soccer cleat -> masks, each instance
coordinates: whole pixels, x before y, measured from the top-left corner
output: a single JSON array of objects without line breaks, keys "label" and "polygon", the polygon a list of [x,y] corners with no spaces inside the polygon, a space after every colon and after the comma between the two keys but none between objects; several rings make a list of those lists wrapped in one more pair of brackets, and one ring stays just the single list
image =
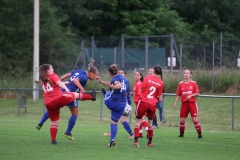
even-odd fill
[{"label": "soccer cleat", "polygon": [[177,137],[182,138],[184,137],[184,135],[180,135]]},{"label": "soccer cleat", "polygon": [[201,139],[202,137],[202,135],[198,135],[198,139]]},{"label": "soccer cleat", "polygon": [[108,145],[108,147],[112,147],[116,145],[114,144],[116,144],[114,138]]},{"label": "soccer cleat", "polygon": [[93,98],[92,97],[92,101],[95,101],[96,99],[96,89],[93,89],[92,93],[91,94]]},{"label": "soccer cleat", "polygon": [[73,139],[72,134],[64,133],[63,136],[64,136],[70,140],[72,140],[73,142],[74,138]]},{"label": "soccer cleat", "polygon": [[57,145],[57,141],[56,140],[52,140],[51,144],[56,145]]},{"label": "soccer cleat", "polygon": [[36,129],[40,131],[42,126],[43,125],[37,124],[36,127]]},{"label": "soccer cleat", "polygon": [[101,90],[104,96],[105,96],[106,92],[106,90],[107,89],[103,88]]},{"label": "soccer cleat", "polygon": [[151,147],[152,147],[152,143],[150,142],[148,142],[146,146]]},{"label": "soccer cleat", "polygon": [[134,146],[136,147],[140,147],[139,146],[138,142],[134,142]]},{"label": "soccer cleat", "polygon": [[159,127],[155,125],[153,125],[153,129],[158,129]]},{"label": "soccer cleat", "polygon": [[108,136],[108,137],[112,134],[108,132],[109,133],[104,133],[104,136]]},{"label": "soccer cleat", "polygon": [[143,138],[143,136],[138,136],[138,138]]}]

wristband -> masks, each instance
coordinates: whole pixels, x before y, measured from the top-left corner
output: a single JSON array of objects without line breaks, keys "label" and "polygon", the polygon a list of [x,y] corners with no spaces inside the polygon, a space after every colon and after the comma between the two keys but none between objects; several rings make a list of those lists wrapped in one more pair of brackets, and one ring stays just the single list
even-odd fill
[{"label": "wristband", "polygon": [[102,84],[104,82],[101,80],[98,82]]}]

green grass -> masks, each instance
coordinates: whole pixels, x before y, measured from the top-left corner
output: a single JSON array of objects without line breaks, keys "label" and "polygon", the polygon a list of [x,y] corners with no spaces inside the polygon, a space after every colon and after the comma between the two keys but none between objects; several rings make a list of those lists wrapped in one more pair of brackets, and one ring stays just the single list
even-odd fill
[{"label": "green grass", "polygon": [[[146,137],[139,140],[140,148],[133,147],[133,139],[128,139],[128,135],[120,123],[118,132],[116,139],[116,145],[112,148],[108,148],[109,137],[104,137],[103,133],[109,131],[109,118],[110,112],[103,104],[102,121],[100,121],[100,96],[96,102],[88,101],[80,102],[79,113],[79,117],[76,125],[72,133],[76,141],[70,141],[62,135],[65,131],[70,113],[67,107],[61,108],[61,117],[57,139],[59,145],[50,145],[50,138],[49,129],[50,121],[48,120],[40,131],[36,130],[35,126],[41,118],[43,111],[43,101],[35,102],[28,98],[28,109],[26,113],[21,108],[21,115],[18,117],[17,100],[13,99],[0,99],[0,154],[1,159],[52,159],[97,159],[102,159],[106,160],[111,159],[150,159],[154,160],[156,159],[173,160],[177,159],[184,160],[190,160],[194,159],[199,160],[203,159],[208,160],[239,159],[240,127],[240,100],[235,99],[235,131],[231,131],[231,99],[222,98],[208,98],[198,97],[199,113],[199,119],[202,125],[203,139],[198,139],[197,134],[191,121],[190,116],[187,120],[185,134],[185,138],[178,138],[178,133],[179,109],[180,103],[178,103],[178,109],[174,110],[173,105],[175,97],[167,96],[165,99],[165,116],[167,123],[154,130],[153,147],[151,148],[145,146],[147,142]],[[133,130],[134,125],[134,121],[132,118],[131,126]]]}]

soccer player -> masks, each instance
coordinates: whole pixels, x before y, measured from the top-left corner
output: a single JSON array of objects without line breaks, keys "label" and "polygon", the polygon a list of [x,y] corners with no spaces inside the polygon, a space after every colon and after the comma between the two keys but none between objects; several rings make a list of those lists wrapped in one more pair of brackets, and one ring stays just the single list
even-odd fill
[{"label": "soccer player", "polygon": [[[108,147],[111,147],[115,145],[115,140],[118,129],[118,128],[117,124],[122,115],[123,115],[126,104],[126,82],[124,77],[120,74],[118,74],[117,66],[116,64],[112,64],[108,69],[110,77],[112,78],[111,81],[102,81],[100,77],[98,75],[96,78],[97,81],[101,84],[110,88],[111,92],[108,96],[106,93],[105,98],[105,103],[107,107],[111,110],[111,120],[110,129],[111,133],[110,137],[110,141],[108,145]],[[105,95],[106,91],[103,87],[103,90],[102,90]]]},{"label": "soccer player", "polygon": [[155,115],[156,109],[156,104],[158,100],[161,96],[163,91],[164,85],[163,81],[158,77],[161,76],[162,78],[162,70],[161,66],[157,65],[153,67],[154,72],[153,75],[147,75],[144,80],[140,88],[140,96],[138,104],[136,110],[136,124],[134,130],[134,140],[135,138],[134,145],[135,147],[139,147],[138,141],[140,125],[142,120],[142,118],[147,112],[148,122],[148,139],[147,146],[152,147],[153,129],[152,122]]},{"label": "soccer player", "polygon": [[[158,101],[156,105],[156,108],[160,109],[159,110],[159,117],[162,124],[165,123],[166,123],[164,115],[164,111],[163,100],[164,102],[163,97],[160,97],[161,101]],[[157,117],[155,113],[155,116],[153,120],[153,126],[154,130],[155,128],[159,128],[158,125],[157,121]],[[153,73],[153,68],[149,68],[148,73],[148,75],[152,75]],[[162,77],[161,78],[162,80]],[[163,91],[164,93],[164,90]]]},{"label": "soccer player", "polygon": [[[140,97],[140,95],[139,91],[142,83],[144,79],[143,74],[139,71],[135,71],[134,76],[135,81],[133,91],[134,102],[137,108],[137,105]],[[148,125],[145,119],[144,118],[143,116],[142,119],[140,126],[139,133],[139,137],[137,138],[143,138],[142,133],[142,126],[144,127],[147,132],[148,128]]]},{"label": "soccer player", "polygon": [[[60,80],[62,80],[68,77],[70,77],[66,84],[67,88],[72,92],[76,92],[78,89],[80,93],[84,93],[84,88],[88,80],[88,79],[93,80],[98,75],[98,71],[96,67],[94,65],[93,67],[94,61],[92,58],[91,61],[88,66],[88,70],[87,71],[79,69],[66,74],[61,77]],[[68,126],[66,131],[63,135],[69,139],[70,140],[74,140],[74,139],[71,132],[74,127],[75,124],[78,116],[78,101],[76,100],[75,100],[67,105],[69,108],[72,114],[69,119]],[[36,126],[37,129],[40,130],[44,123],[49,117],[49,115],[47,111],[46,111],[42,117],[40,121]],[[81,100],[96,100],[89,97],[83,96]],[[61,90],[64,91],[66,90]]]},{"label": "soccer player", "polygon": [[[118,71],[118,74],[120,74],[124,77],[126,85],[126,103],[131,106],[130,90],[130,84],[126,77],[126,72],[124,68],[120,68]],[[127,132],[129,133],[129,137],[127,138],[134,138],[133,133],[131,127],[127,121],[126,122],[126,117],[127,119],[128,115],[126,115],[124,112],[120,119],[120,121],[124,127]],[[109,136],[110,136],[110,133],[104,133],[104,135]]]},{"label": "soccer player", "polygon": [[[155,115],[153,121],[153,129],[158,129],[159,127],[158,126],[156,114]],[[153,68],[149,68],[148,71],[148,75],[153,75],[154,73],[154,72]],[[156,104],[156,108],[158,108],[159,102],[159,100]],[[162,78],[161,77],[161,79],[162,79]]]},{"label": "soccer player", "polygon": [[198,120],[198,109],[196,96],[200,95],[199,94],[199,89],[197,83],[191,79],[192,77],[192,71],[191,71],[188,69],[187,68],[184,72],[184,77],[185,79],[178,84],[178,87],[176,92],[177,96],[175,101],[174,103],[174,107],[176,110],[177,103],[179,100],[180,98],[181,100],[180,117],[179,129],[180,133],[179,137],[184,137],[185,123],[186,119],[186,117],[187,119],[189,112],[191,116],[197,132],[198,134],[198,138],[201,139],[202,137],[201,129],[201,125],[199,121]]},{"label": "soccer player", "polygon": [[[81,93],[71,92],[69,90],[66,86],[59,78],[57,74],[55,74],[52,65],[48,64],[44,64],[39,67],[39,77],[42,84],[42,87],[44,95],[44,103],[45,105],[51,121],[50,129],[51,139],[51,143],[55,145],[56,144],[57,144],[56,138],[58,129],[60,113],[60,109],[71,102],[76,99],[80,100],[85,99],[96,99],[96,91],[92,93],[92,95],[85,94]],[[61,91],[61,88],[65,90],[65,92]]]}]

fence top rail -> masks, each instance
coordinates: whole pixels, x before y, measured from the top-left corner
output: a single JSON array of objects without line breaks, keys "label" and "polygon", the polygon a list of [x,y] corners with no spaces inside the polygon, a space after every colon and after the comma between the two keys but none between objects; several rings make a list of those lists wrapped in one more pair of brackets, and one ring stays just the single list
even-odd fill
[{"label": "fence top rail", "polygon": [[[42,89],[41,88],[37,89],[29,88],[0,88],[0,90],[9,90],[22,91],[42,91]],[[93,91],[91,90],[87,91],[89,90],[85,90],[86,93],[90,93]],[[95,91],[98,93],[103,93],[100,91]]]},{"label": "fence top rail", "polygon": [[137,38],[147,38],[145,37],[151,38],[155,38],[166,37],[170,37],[173,35],[153,35],[151,36],[131,36],[127,37],[123,36],[124,39]]},{"label": "fence top rail", "polygon": [[[199,94],[198,97],[202,97],[213,98],[240,98],[240,96],[230,96],[216,95],[207,95]],[[163,95],[170,96],[176,96],[176,94],[170,93],[163,93]]]},{"label": "fence top rail", "polygon": [[[201,97],[214,98],[236,98],[240,99],[240,96],[232,96],[216,95],[207,95],[201,94],[197,97]],[[0,90],[11,90],[26,91],[42,91],[42,89],[25,88],[24,88],[0,88]],[[176,96],[176,94],[174,93],[163,93],[164,96]],[[97,91],[97,93],[101,93],[101,91]],[[84,91],[87,92],[92,92],[90,91]]]}]

